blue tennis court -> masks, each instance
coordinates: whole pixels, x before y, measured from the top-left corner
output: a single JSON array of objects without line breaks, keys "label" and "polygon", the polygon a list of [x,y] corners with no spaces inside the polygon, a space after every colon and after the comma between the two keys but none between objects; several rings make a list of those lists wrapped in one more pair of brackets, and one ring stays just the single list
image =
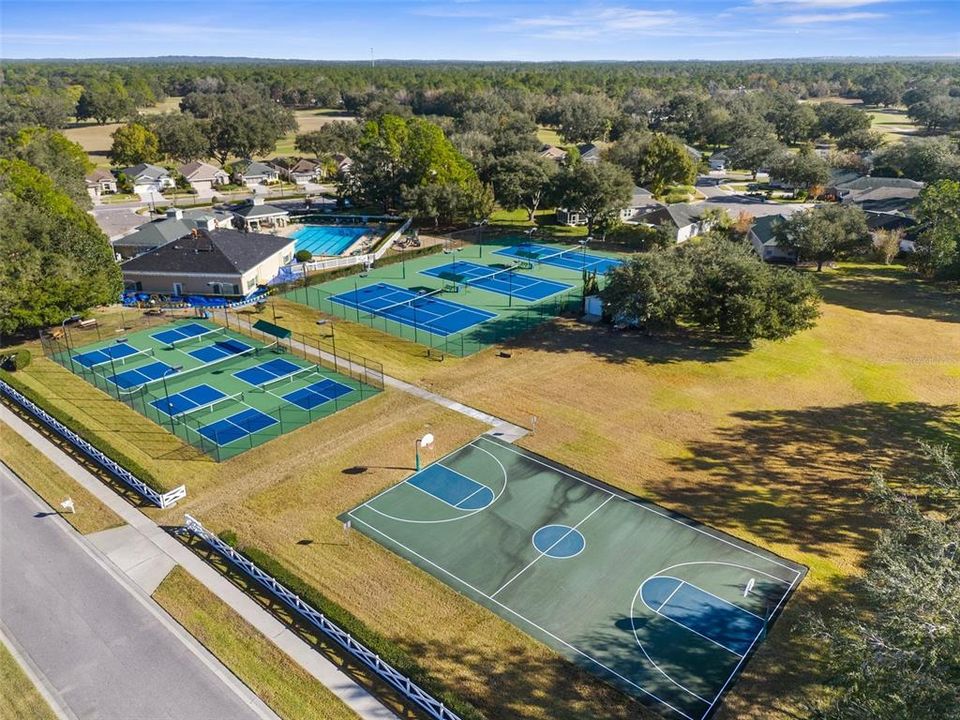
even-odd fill
[{"label": "blue tennis court", "polygon": [[277,358],[234,373],[235,377],[247,383],[258,387],[264,384],[280,378],[289,376],[304,369],[298,365],[282,358]]},{"label": "blue tennis court", "polygon": [[222,332],[222,328],[211,328],[198,323],[191,323],[182,325],[150,335],[152,338],[166,345],[173,345],[186,339],[197,338],[206,334]]},{"label": "blue tennis court", "polygon": [[191,356],[205,363],[212,363],[230,356],[239,354],[250,350],[251,346],[234,339],[226,339],[228,340],[217,341],[211,345],[205,346],[189,352]]},{"label": "blue tennis court", "polygon": [[641,597],[645,605],[659,615],[726,650],[742,657],[747,653],[765,627],[764,619],[743,608],[713,594],[705,591],[686,581],[673,577],[660,575],[648,578],[641,587]]},{"label": "blue tennis court", "polygon": [[226,418],[202,427],[198,431],[202,436],[221,447],[277,424],[277,420],[254,408],[249,408]]},{"label": "blue tennis court", "polygon": [[173,367],[161,361],[156,361],[145,366],[125,371],[107,378],[108,381],[125,390],[142,385],[170,374],[174,371]]},{"label": "blue tennis court", "polygon": [[296,251],[306,250],[315,256],[334,256],[342,254],[362,236],[370,231],[368,227],[346,226],[307,225],[295,231],[291,236],[296,240]]},{"label": "blue tennis court", "polygon": [[201,384],[171,395],[167,398],[162,398],[152,401],[151,404],[160,411],[168,415],[178,415],[210,405],[226,397],[226,394],[206,384]]},{"label": "blue tennis court", "polygon": [[432,294],[423,294],[382,282],[329,297],[331,302],[387,318],[403,324],[442,336],[452,335],[496,317],[495,313],[484,311],[439,298]]},{"label": "blue tennis court", "polygon": [[73,360],[84,367],[88,368],[114,361],[143,352],[138,350],[125,342],[118,341],[116,344],[95,350],[82,353],[73,356]]},{"label": "blue tennis court", "polygon": [[481,509],[491,504],[494,498],[493,491],[488,487],[439,463],[435,463],[408,480],[407,483],[440,500],[458,509],[470,510]]},{"label": "blue tennis court", "polygon": [[499,294],[534,302],[540,301],[551,296],[570,289],[571,285],[557,281],[547,280],[508,269],[500,269],[467,261],[455,261],[447,264],[421,271],[422,274],[478,288]]},{"label": "blue tennis court", "polygon": [[523,243],[495,251],[495,254],[550,265],[580,272],[584,270],[606,273],[612,269],[621,265],[621,261],[584,252],[581,248],[558,248],[529,243]]},{"label": "blue tennis court", "polygon": [[295,390],[283,396],[283,399],[305,410],[310,410],[352,392],[352,388],[327,378],[305,387]]}]

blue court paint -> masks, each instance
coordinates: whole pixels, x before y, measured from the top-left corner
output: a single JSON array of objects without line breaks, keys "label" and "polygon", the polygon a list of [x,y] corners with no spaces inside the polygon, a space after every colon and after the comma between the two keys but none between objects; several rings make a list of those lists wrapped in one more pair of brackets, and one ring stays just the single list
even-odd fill
[{"label": "blue court paint", "polygon": [[[385,317],[394,321],[444,337],[461,332],[485,321],[496,317],[496,314],[432,296],[420,296],[413,291],[386,283],[377,283],[329,297],[331,302]],[[400,306],[395,303],[407,303]]]},{"label": "blue court paint", "polygon": [[246,437],[249,433],[242,428],[225,420],[221,420],[201,428],[197,431],[204,437],[220,446],[224,446],[241,438]]},{"label": "blue court paint", "polygon": [[224,393],[206,384],[201,384],[179,392],[179,394],[187,398],[192,401],[197,405],[204,405],[218,400],[226,396]]},{"label": "blue court paint", "polygon": [[[578,248],[561,248],[545,246],[532,243],[524,243],[497,250],[494,254],[530,261],[581,272],[585,269],[603,274],[618,266],[622,265],[622,261],[584,252]],[[570,251],[558,256],[563,250]]]},{"label": "blue court paint", "polygon": [[176,342],[192,337],[196,337],[213,331],[213,329],[197,323],[190,323],[159,332],[151,335],[152,338],[166,345],[171,345]]},{"label": "blue court paint", "polygon": [[163,362],[157,361],[136,369],[136,371],[146,378],[149,381],[158,379],[164,376],[169,376],[175,374],[171,372],[173,367]]},{"label": "blue court paint", "polygon": [[493,501],[494,497],[491,489],[437,462],[408,479],[407,483],[458,509],[473,510],[485,507]]},{"label": "blue court paint", "polygon": [[250,349],[251,346],[245,344],[239,341],[230,339],[228,340],[218,341],[211,345],[199,348],[189,352],[190,355],[205,363],[210,363],[228,356],[238,354]]},{"label": "blue court paint", "polygon": [[163,398],[152,401],[149,403],[159,411],[169,416],[178,415],[195,407],[197,404],[179,394],[174,394],[168,398]]},{"label": "blue court paint", "polygon": [[202,384],[171,395],[167,398],[162,398],[151,402],[151,405],[167,415],[178,415],[198,407],[210,404],[226,397],[224,393],[206,384]]},{"label": "blue court paint", "polygon": [[233,373],[234,377],[255,386],[259,386],[274,379],[275,376],[258,366],[244,369]]},{"label": "blue court paint", "polygon": [[305,410],[310,410],[347,394],[352,391],[350,387],[326,378],[306,387],[295,390],[283,396],[285,400]]},{"label": "blue court paint", "polygon": [[533,534],[532,541],[535,548],[548,557],[561,559],[568,558],[578,555],[585,548],[586,542],[582,534],[574,528],[566,525],[552,524],[540,528]]},{"label": "blue court paint", "polygon": [[465,284],[472,288],[476,288],[532,302],[536,302],[570,289],[571,285],[565,283],[539,278],[519,272],[502,273],[494,277],[488,277],[499,269],[467,261],[456,261],[444,265],[420,271],[423,274]]},{"label": "blue court paint", "polygon": [[90,351],[73,356],[74,361],[83,366],[89,368],[97,365],[109,363],[112,360],[117,360],[128,356],[137,354],[140,351],[126,343],[117,342],[117,344],[91,351]]},{"label": "blue court paint", "polygon": [[277,423],[277,420],[262,412],[254,408],[250,408],[227,418],[228,421],[242,428],[251,434],[260,431]]},{"label": "blue court paint", "polygon": [[294,363],[282,358],[276,358],[256,366],[276,377],[285,376],[303,369]]},{"label": "blue court paint", "polygon": [[763,629],[764,623],[762,619],[741,607],[707,592],[683,580],[666,576],[654,576],[646,580],[641,589],[641,599],[651,610],[728,650],[740,656],[745,655],[756,638]]},{"label": "blue court paint", "polygon": [[125,390],[142,385],[170,373],[173,368],[165,363],[158,361],[139,368],[128,370],[107,378],[108,381]]}]

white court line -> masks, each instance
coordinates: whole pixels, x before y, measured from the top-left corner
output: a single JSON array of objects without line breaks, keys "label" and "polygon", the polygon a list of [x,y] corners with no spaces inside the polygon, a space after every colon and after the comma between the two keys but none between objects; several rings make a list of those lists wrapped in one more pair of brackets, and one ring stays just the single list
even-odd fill
[{"label": "white court line", "polygon": [[697,526],[683,522],[651,508],[632,497],[625,497],[608,489],[597,485],[552,465],[548,464],[537,458],[522,453],[511,447],[499,444],[482,436],[476,440],[486,440],[499,447],[565,475],[596,489],[624,500],[639,508],[664,518],[726,544],[738,550],[755,556],[763,560],[779,566],[795,574],[798,579],[802,573],[778,561],[755,552],[708,532]]},{"label": "white court line", "polygon": [[504,604],[465,581],[449,571],[396,540],[384,532],[360,519],[354,515],[354,510],[350,510],[347,514],[353,519],[420,559],[469,589],[543,633],[599,667],[667,707],[688,720],[697,720],[646,689],[605,665],[588,654]]},{"label": "white court line", "polygon": [[[668,603],[671,598],[678,592],[684,583],[684,581],[680,580],[677,586],[660,605],[658,609],[651,608],[655,612],[659,612],[659,608],[661,608]],[[643,604],[647,604],[645,600]],[[649,605],[646,606],[650,607]]]},{"label": "white court line", "polygon": [[465,509],[460,507],[464,503],[471,498],[485,489],[490,489],[485,486],[481,486],[481,487],[463,499],[453,507],[460,509]]},{"label": "white court line", "polygon": [[521,575],[525,572],[543,557],[555,546],[585,522],[593,515],[615,497],[611,495],[585,517],[576,524],[571,529],[544,551],[538,551],[539,555],[525,567],[518,572],[494,592],[490,597],[492,599]]}]

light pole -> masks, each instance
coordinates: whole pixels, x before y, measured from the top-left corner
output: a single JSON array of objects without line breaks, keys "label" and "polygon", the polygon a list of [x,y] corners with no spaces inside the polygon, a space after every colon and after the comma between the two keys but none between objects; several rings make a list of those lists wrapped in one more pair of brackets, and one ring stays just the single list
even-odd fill
[{"label": "light pole", "polygon": [[489,220],[488,218],[485,218],[473,223],[476,229],[477,241],[479,249],[479,257],[482,258],[482,240],[483,236],[482,234],[484,225],[488,224]]},{"label": "light pole", "polygon": [[432,446],[435,438],[431,433],[427,433],[416,440],[416,461],[415,466],[417,471],[421,470],[420,449],[422,447],[428,448]]},{"label": "light pole", "polygon": [[336,357],[336,345],[334,323],[332,320],[321,319],[316,321],[316,324],[319,326],[329,325],[330,331],[330,337],[332,346],[332,350],[335,357]]}]

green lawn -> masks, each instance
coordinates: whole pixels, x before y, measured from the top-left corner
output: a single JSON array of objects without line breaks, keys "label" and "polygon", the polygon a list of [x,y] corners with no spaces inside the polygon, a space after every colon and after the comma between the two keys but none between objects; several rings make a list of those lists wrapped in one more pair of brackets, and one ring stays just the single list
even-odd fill
[{"label": "green lawn", "polygon": [[304,718],[322,718],[326,720],[347,720],[359,717],[328,689],[244,620],[232,609],[181,568],[177,566],[163,581],[153,594],[153,598],[274,711],[285,720],[300,720]]},{"label": "green lawn", "polygon": [[544,144],[557,146],[565,149],[568,145],[561,137],[559,133],[556,129],[544,126],[538,126],[536,134],[539,141]]},{"label": "green lawn", "polygon": [[0,643],[0,720],[56,720],[57,717],[3,643]]}]

